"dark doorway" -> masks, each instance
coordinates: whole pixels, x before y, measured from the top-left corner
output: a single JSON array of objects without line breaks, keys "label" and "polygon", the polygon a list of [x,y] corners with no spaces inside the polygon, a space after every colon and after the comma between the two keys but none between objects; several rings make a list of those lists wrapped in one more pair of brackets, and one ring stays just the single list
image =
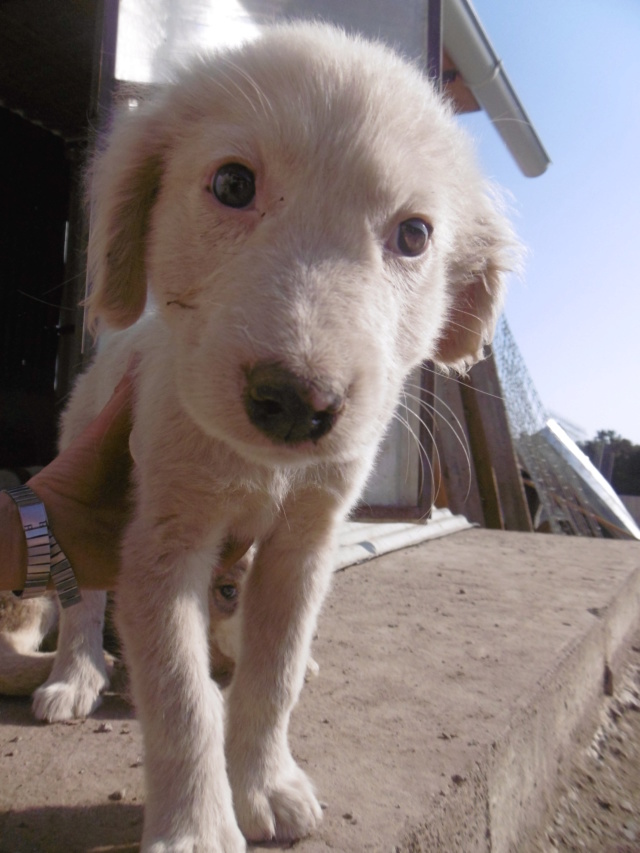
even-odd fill
[{"label": "dark doorway", "polygon": [[92,86],[95,42],[98,37],[104,0],[1,0],[0,5],[0,205],[2,227],[0,231],[0,469],[41,465],[50,460],[55,451],[58,410],[81,363],[81,313],[79,323],[76,307],[84,292],[83,256],[84,224],[79,196],[80,172],[92,120]]},{"label": "dark doorway", "polygon": [[0,112],[0,133],[2,155],[0,159],[1,213],[3,225],[0,238],[0,468],[8,468],[44,464],[52,457],[55,445],[56,425],[55,398],[56,370],[69,203],[69,171],[65,154],[65,143],[61,138],[3,108]]}]

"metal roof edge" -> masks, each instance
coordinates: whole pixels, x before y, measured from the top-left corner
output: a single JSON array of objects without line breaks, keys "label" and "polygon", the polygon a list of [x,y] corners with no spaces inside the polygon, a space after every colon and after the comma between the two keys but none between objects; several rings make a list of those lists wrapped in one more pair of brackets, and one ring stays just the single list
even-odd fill
[{"label": "metal roof edge", "polygon": [[469,0],[443,0],[443,39],[445,48],[478,102],[488,115],[523,174],[529,177],[536,177],[544,173],[551,161],[534,127],[516,93],[499,58],[496,53]]}]

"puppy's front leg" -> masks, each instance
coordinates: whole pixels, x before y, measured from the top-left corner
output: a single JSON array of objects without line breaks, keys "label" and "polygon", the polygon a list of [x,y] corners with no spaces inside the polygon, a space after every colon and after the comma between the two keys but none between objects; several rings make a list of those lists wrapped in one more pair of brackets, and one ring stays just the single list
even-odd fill
[{"label": "puppy's front leg", "polygon": [[33,707],[35,716],[39,719],[53,722],[88,716],[100,704],[100,693],[109,685],[109,675],[103,650],[103,631],[106,594],[98,591],[84,591],[82,603],[60,612],[60,628],[54,666],[46,682],[34,692]]},{"label": "puppy's front leg", "polygon": [[118,592],[118,621],[123,640],[145,744],[146,804],[142,851],[154,853],[244,853],[246,846],[234,816],[231,793],[225,769],[223,703],[221,693],[209,676],[207,645],[208,610],[207,593],[213,558],[210,548],[197,552],[167,548],[167,538],[137,522],[126,536],[121,585]]},{"label": "puppy's front leg", "polygon": [[286,511],[286,519],[258,549],[252,571],[243,590],[242,644],[228,704],[227,757],[237,819],[246,837],[252,841],[276,840],[283,842],[303,837],[311,832],[321,817],[321,811],[310,782],[291,756],[288,741],[289,718],[301,690],[318,612],[328,587],[333,563],[334,545],[333,519],[326,518],[323,525],[318,511],[313,523],[303,515],[301,526],[296,524],[296,512]]}]

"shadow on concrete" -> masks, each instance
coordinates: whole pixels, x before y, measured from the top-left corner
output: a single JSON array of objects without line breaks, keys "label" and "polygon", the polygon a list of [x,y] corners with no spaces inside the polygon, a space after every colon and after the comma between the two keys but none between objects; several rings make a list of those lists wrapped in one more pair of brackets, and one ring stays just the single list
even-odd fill
[{"label": "shadow on concrete", "polygon": [[52,806],[0,813],[0,853],[107,853],[133,853],[139,849],[139,840],[142,833],[143,805],[113,803],[83,807],[68,807]]},{"label": "shadow on concrete", "polygon": [[[0,724],[18,726],[29,728],[40,727],[48,725],[34,718],[31,708],[31,697],[24,697],[3,696],[0,708]],[[110,692],[103,695],[101,703],[97,709],[91,714],[91,719],[101,720],[122,721],[135,719],[135,712],[133,707],[126,697]],[[78,721],[70,721],[67,725],[76,725]]]}]

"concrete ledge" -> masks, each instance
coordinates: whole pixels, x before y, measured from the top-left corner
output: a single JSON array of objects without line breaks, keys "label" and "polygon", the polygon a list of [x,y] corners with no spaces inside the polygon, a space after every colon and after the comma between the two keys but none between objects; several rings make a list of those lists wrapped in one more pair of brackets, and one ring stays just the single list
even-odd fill
[{"label": "concrete ledge", "polygon": [[[640,618],[640,548],[637,544],[475,530],[391,555],[339,575],[321,625],[316,655],[321,667],[320,680],[307,686],[295,723],[299,751],[308,761],[328,806],[322,829],[298,849],[315,853],[328,848],[343,851],[521,851],[552,803],[556,782],[583,726],[588,725],[604,689],[605,671],[615,678]],[[313,718],[329,729],[324,745],[308,727]]]},{"label": "concrete ledge", "polygon": [[[552,801],[555,782],[603,692],[606,672],[615,679],[640,616],[640,545],[628,543],[473,530],[403,550],[337,573],[313,649],[321,673],[307,685],[291,725],[294,754],[315,781],[326,817],[315,835],[295,846],[301,853],[379,851],[384,853],[526,851],[526,842]],[[109,695],[95,718],[68,726],[34,725],[26,700],[0,700],[0,850],[15,852],[134,851],[141,832],[143,793],[139,728],[122,697]]]}]

